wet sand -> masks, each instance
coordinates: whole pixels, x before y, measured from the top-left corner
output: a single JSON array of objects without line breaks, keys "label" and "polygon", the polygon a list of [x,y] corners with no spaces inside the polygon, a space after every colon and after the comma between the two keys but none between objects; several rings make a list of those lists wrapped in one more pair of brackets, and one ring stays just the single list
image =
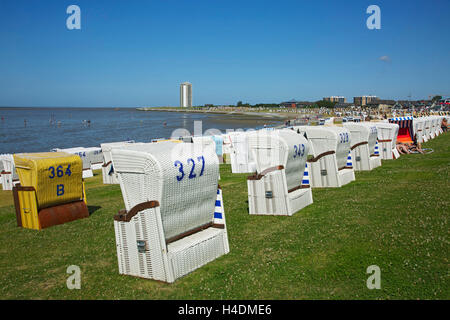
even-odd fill
[{"label": "wet sand", "polygon": [[145,112],[147,111],[156,112],[167,112],[190,113],[198,113],[208,115],[208,122],[222,124],[231,123],[240,125],[243,127],[261,127],[265,125],[270,126],[283,125],[285,120],[295,118],[299,114],[291,114],[287,115],[278,113],[262,112],[250,112],[228,111],[195,110],[186,110],[171,108],[137,108],[137,110]]}]

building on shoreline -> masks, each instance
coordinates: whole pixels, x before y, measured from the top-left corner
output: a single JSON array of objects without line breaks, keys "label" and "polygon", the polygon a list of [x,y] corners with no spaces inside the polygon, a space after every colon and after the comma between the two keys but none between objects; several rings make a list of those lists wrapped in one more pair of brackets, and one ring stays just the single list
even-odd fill
[{"label": "building on shoreline", "polygon": [[294,99],[284,102],[280,102],[279,107],[284,108],[305,108],[313,105],[314,103],[315,102],[301,101],[297,101]]},{"label": "building on shoreline", "polygon": [[326,101],[340,103],[346,103],[346,98],[342,96],[332,96],[328,97],[324,97],[323,100]]},{"label": "building on shoreline", "polygon": [[374,101],[380,99],[376,96],[371,95],[369,96],[363,96],[355,97],[354,96],[353,101],[356,106],[364,106]]},{"label": "building on shoreline", "polygon": [[184,108],[188,108],[192,107],[192,84],[188,82],[183,82],[180,86],[180,107]]},{"label": "building on shoreline", "polygon": [[377,99],[371,101],[366,104],[367,107],[369,108],[376,109],[382,112],[388,112],[396,105],[396,101],[394,100],[382,100],[377,98]]}]

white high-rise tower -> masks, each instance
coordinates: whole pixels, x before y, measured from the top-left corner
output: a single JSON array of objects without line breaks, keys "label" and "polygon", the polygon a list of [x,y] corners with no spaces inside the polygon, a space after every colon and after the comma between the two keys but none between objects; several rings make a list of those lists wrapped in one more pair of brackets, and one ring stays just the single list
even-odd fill
[{"label": "white high-rise tower", "polygon": [[180,86],[180,107],[192,107],[192,84],[188,82],[183,82]]}]

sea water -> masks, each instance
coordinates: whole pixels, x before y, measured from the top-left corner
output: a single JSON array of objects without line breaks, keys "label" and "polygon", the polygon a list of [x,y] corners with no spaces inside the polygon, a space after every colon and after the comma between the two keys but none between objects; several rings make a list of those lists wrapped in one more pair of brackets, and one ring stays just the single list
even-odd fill
[{"label": "sea water", "polygon": [[49,151],[54,148],[89,147],[99,146],[102,142],[109,142],[131,140],[138,142],[148,142],[156,138],[169,138],[174,130],[182,128],[194,133],[194,121],[201,121],[202,131],[213,128],[225,133],[226,129],[243,129],[277,123],[270,120],[253,119],[240,115],[231,115],[200,113],[170,112],[154,111],[139,111],[134,108],[122,108],[118,109],[110,108],[0,108],[0,153],[40,152]]}]

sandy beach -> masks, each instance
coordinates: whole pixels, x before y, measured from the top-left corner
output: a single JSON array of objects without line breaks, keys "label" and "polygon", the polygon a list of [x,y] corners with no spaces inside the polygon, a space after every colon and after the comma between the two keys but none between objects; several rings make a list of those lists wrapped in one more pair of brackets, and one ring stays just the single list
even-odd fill
[{"label": "sandy beach", "polygon": [[136,110],[141,111],[166,112],[196,113],[211,114],[233,115],[241,117],[244,116],[248,119],[268,119],[277,121],[281,121],[294,118],[299,115],[296,113],[290,113],[268,112],[249,112],[241,111],[211,110],[201,109],[197,110],[193,109],[175,108],[144,108],[136,108]]}]

